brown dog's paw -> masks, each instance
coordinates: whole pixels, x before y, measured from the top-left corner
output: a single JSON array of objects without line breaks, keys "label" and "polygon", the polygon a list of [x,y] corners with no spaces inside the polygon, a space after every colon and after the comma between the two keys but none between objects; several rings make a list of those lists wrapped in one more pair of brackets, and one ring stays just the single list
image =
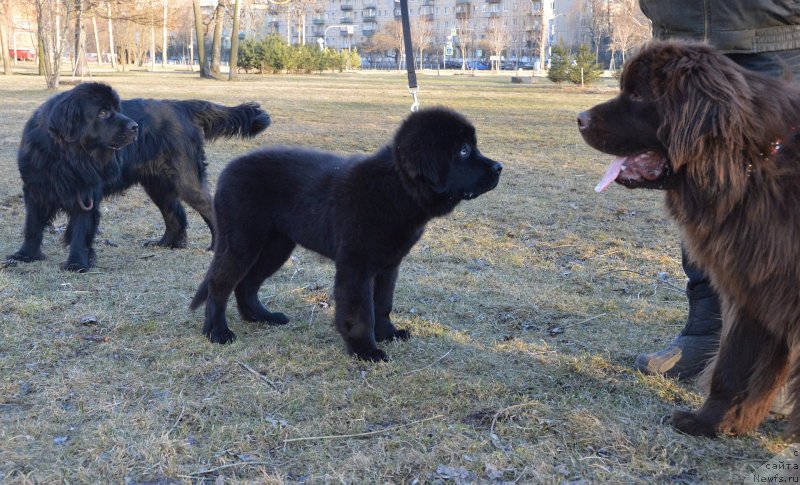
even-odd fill
[{"label": "brown dog's paw", "polygon": [[717,436],[717,431],[714,426],[699,419],[697,413],[689,411],[681,411],[677,410],[672,413],[671,422],[672,426],[681,432],[689,435],[696,436],[713,438]]},{"label": "brown dog's paw", "polygon": [[224,344],[231,343],[236,340],[236,334],[226,327],[224,328],[214,327],[210,332],[206,333],[207,338],[213,343]]}]

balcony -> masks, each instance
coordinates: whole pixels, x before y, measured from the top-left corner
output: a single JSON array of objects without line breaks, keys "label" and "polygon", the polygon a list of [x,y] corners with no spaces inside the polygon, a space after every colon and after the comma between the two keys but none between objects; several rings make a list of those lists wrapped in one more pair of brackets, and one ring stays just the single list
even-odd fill
[{"label": "balcony", "polygon": [[341,10],[344,11],[352,11],[353,9],[353,4],[349,2],[343,2],[341,5]]},{"label": "balcony", "polygon": [[339,21],[340,24],[343,24],[348,25],[353,23],[353,19],[350,17],[341,17]]},{"label": "balcony", "polygon": [[454,9],[456,19],[466,19],[470,18],[470,4],[466,2],[459,2]]},{"label": "balcony", "polygon": [[494,19],[499,18],[501,17],[501,13],[498,11],[493,11],[489,12],[489,18]]},{"label": "balcony", "polygon": [[312,20],[312,24],[315,25],[324,25],[325,23],[324,19],[322,18],[313,18]]},{"label": "balcony", "polygon": [[422,0],[421,5],[424,6],[433,6],[435,2],[434,0]]},{"label": "balcony", "polygon": [[362,17],[362,21],[365,23],[376,23],[377,21],[377,16],[374,14],[367,14],[365,13]]}]

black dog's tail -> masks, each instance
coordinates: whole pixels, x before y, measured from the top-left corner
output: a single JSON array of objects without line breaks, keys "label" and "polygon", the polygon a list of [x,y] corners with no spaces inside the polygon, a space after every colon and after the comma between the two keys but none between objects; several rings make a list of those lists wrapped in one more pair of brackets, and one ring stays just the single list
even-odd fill
[{"label": "black dog's tail", "polygon": [[220,138],[228,138],[237,137],[248,138],[253,137],[267,128],[271,124],[271,119],[268,113],[262,109],[258,103],[250,102],[231,107],[200,100],[181,101],[182,106],[188,111],[191,118],[202,127],[206,140],[211,141]]},{"label": "black dog's tail", "polygon": [[189,306],[190,310],[196,310],[197,308],[205,303],[208,295],[208,278],[204,279],[193,298]]}]

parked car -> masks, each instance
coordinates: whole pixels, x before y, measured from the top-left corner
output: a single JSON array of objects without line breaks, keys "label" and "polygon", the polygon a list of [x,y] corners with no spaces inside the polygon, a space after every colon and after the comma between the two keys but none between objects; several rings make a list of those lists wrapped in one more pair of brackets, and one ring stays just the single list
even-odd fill
[{"label": "parked car", "polygon": [[36,54],[35,50],[31,49],[9,49],[9,55],[12,59],[15,58],[19,61],[34,61],[36,58]]},{"label": "parked car", "polygon": [[488,64],[482,61],[469,61],[467,64],[467,68],[471,70],[487,70],[490,68]]}]

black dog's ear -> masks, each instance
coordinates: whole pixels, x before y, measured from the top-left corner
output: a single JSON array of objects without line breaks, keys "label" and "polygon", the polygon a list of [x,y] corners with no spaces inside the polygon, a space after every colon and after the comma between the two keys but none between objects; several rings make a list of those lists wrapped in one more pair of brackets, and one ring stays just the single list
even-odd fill
[{"label": "black dog's ear", "polygon": [[[403,143],[395,145],[395,152],[399,165],[411,179],[420,180],[420,179],[426,183],[437,193],[443,193],[447,191],[447,180],[449,172],[450,159],[445,156],[438,150],[434,147],[424,148],[415,143],[413,147]],[[408,156],[412,154],[416,156]]]},{"label": "black dog's ear", "polygon": [[68,143],[75,143],[80,137],[80,129],[83,124],[83,115],[82,104],[77,97],[68,92],[61,96],[50,109],[48,114],[47,125],[48,130],[56,140]]}]

